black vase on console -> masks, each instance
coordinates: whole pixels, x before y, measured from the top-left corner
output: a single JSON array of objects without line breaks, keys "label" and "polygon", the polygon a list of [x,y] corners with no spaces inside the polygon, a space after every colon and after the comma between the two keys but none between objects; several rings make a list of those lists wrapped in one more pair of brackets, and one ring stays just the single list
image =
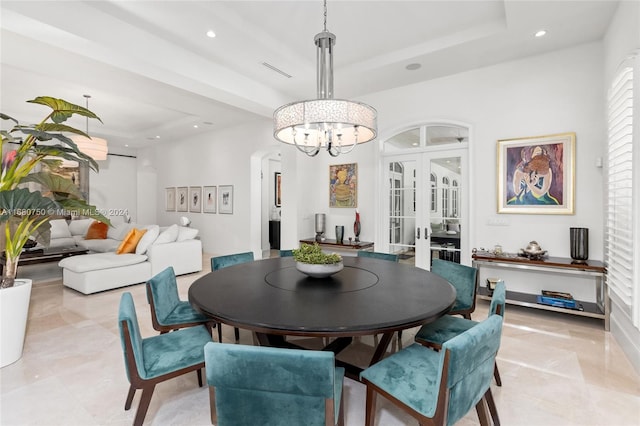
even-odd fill
[{"label": "black vase on console", "polygon": [[588,228],[576,228],[572,227],[570,230],[570,249],[571,257],[575,263],[585,263],[588,258]]}]

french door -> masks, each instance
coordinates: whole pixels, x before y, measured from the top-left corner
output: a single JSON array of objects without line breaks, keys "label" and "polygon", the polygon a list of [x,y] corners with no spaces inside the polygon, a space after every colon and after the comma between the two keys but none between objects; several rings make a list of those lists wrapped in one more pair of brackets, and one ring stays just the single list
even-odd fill
[{"label": "french door", "polygon": [[429,270],[432,258],[439,258],[460,263],[462,251],[468,246],[468,224],[466,212],[468,208],[467,179],[467,147],[460,147],[440,146],[420,152],[392,155],[385,155],[383,163],[384,172],[386,216],[384,220],[383,233],[387,242],[383,246],[388,252],[399,254],[401,261]]}]

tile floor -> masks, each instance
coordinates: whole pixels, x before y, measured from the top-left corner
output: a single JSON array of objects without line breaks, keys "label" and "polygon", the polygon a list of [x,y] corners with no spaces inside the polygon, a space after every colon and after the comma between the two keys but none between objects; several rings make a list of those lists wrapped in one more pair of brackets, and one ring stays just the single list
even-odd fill
[{"label": "tile floor", "polygon": [[[139,399],[139,391],[131,411],[123,410],[128,385],[124,370],[117,325],[117,313],[120,296],[125,290],[133,293],[143,336],[153,335],[143,284],[87,296],[64,287],[59,280],[34,283],[24,354],[19,361],[0,370],[0,425],[131,425]],[[498,362],[504,384],[501,388],[492,386],[502,425],[640,425],[640,379],[611,335],[603,330],[602,321],[508,306]],[[145,423],[157,425],[210,425],[207,388],[198,388],[194,375],[188,375],[157,385]],[[364,425],[364,386],[347,378],[345,385],[346,424],[351,426]],[[378,426],[413,425],[418,423],[381,398],[378,403]],[[372,339],[363,338],[339,356],[353,362],[365,359],[372,347]],[[190,283],[209,269],[209,256],[203,258],[203,273],[179,277],[180,296],[185,299]],[[480,300],[474,319],[484,319],[489,305]],[[475,425],[479,422],[473,410],[458,425]],[[401,345],[409,345],[416,330],[404,332]],[[252,334],[241,330],[241,343],[252,344]],[[224,325],[224,340],[233,341],[233,328]],[[394,340],[392,350],[397,350],[398,342]]]}]

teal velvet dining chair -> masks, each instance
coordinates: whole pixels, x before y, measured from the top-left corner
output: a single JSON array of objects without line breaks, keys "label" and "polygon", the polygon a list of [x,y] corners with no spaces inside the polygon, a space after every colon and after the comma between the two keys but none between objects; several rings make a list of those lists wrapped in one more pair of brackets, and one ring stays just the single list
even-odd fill
[{"label": "teal velvet dining chair", "polygon": [[444,278],[452,284],[456,290],[456,298],[453,306],[447,314],[454,315],[458,314],[469,320],[471,319],[471,313],[475,310],[477,285],[476,281],[477,277],[477,268],[439,259],[432,259],[431,273],[432,272]]},{"label": "teal velvet dining chair", "polygon": [[[233,254],[214,257],[211,258],[211,270],[216,271],[220,269],[248,262],[254,261],[254,256],[253,252],[245,252]],[[234,327],[234,331],[235,341],[239,343],[239,329],[236,327]],[[219,334],[221,337],[221,325],[219,325]]]},{"label": "teal velvet dining chair", "polygon": [[[446,315],[433,322],[422,326],[415,336],[415,341],[419,344],[437,349],[440,349],[445,342],[473,327],[477,325],[478,321],[469,320],[464,318],[448,315]],[[499,281],[496,286],[490,304],[488,316],[497,315],[504,316],[506,300],[506,288],[503,281]],[[501,380],[497,364],[494,367],[494,377],[498,386],[502,386]]]},{"label": "teal velvet dining chair", "polygon": [[121,297],[118,318],[120,337],[124,358],[126,374],[130,385],[125,404],[125,410],[130,410],[136,390],[141,389],[142,394],[134,420],[134,426],[142,425],[148,409],[155,387],[159,383],[196,370],[199,386],[202,387],[202,379],[201,370],[204,366],[204,345],[211,341],[211,337],[205,326],[200,326],[185,328],[169,333],[157,335],[147,338],[142,338],[133,299],[130,292],[124,292]]},{"label": "teal velvet dining chair", "polygon": [[362,250],[357,251],[357,257],[362,257],[373,258],[397,262],[399,261],[399,257],[397,254],[393,254],[378,252]]},{"label": "teal velvet dining chair", "polygon": [[293,255],[293,250],[280,250],[279,252],[279,256],[282,257],[292,257]]},{"label": "teal velvet dining chair", "polygon": [[315,426],[344,425],[343,388],[345,368],[335,367],[335,356],[332,352],[255,346],[224,344],[212,342],[204,347],[207,384],[210,392],[211,423],[220,426],[252,426],[259,425],[282,426],[296,425]]},{"label": "teal velvet dining chair", "polygon": [[[216,325],[215,321],[196,311],[188,301],[183,301],[179,299],[177,280],[173,267],[170,266],[147,281],[146,285],[147,297],[150,307],[153,328],[163,334],[177,329],[201,325],[205,325],[210,333]],[[221,338],[221,332],[219,326],[218,331],[219,341]]]},{"label": "teal velvet dining chair", "polygon": [[493,315],[484,321],[444,343],[439,352],[415,343],[393,354],[363,371],[359,377],[366,386],[366,426],[373,426],[375,422],[376,408],[376,396],[380,394],[418,420],[420,425],[453,425],[463,417],[475,406],[481,425],[489,424],[485,403],[494,415],[494,425],[500,425],[490,386],[495,359],[500,343],[503,318],[499,315]]}]

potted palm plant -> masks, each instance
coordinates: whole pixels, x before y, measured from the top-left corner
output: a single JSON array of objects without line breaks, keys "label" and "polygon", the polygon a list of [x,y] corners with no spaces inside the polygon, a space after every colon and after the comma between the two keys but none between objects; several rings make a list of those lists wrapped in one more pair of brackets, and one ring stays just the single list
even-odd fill
[{"label": "potted palm plant", "polygon": [[[91,169],[98,171],[98,165],[93,159],[80,151],[78,147],[65,133],[87,136],[84,132],[62,123],[74,115],[100,120],[93,112],[81,106],[75,105],[63,100],[50,97],[39,97],[26,102],[48,106],[51,110],[39,124],[23,124],[10,116],[0,113],[0,118],[13,124],[10,130],[1,129],[2,143],[0,177],[0,228],[4,242],[4,266],[0,284],[1,320],[1,337],[0,368],[20,358],[23,345],[31,286],[30,280],[17,280],[16,276],[19,260],[25,244],[31,238],[47,247],[50,236],[50,217],[55,216],[82,215],[92,217],[99,221],[108,223],[108,219],[98,212],[95,206],[90,206],[72,181],[55,173],[63,159],[89,165]],[[37,183],[43,191],[34,191],[24,186],[28,183]],[[20,342],[16,349],[15,343],[5,342],[5,338]]]}]

